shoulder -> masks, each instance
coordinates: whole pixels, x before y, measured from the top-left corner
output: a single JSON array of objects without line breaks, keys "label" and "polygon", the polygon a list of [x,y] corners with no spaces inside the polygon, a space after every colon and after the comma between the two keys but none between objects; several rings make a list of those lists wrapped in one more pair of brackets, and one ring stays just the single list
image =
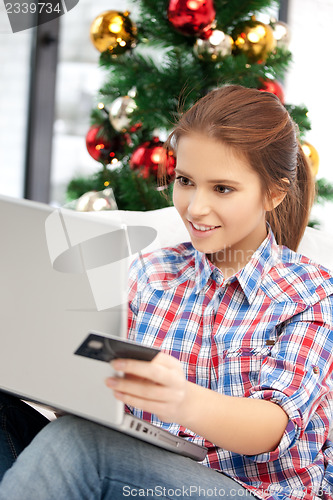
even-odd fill
[{"label": "shoulder", "polygon": [[280,245],[277,259],[275,264],[266,275],[265,284],[266,291],[283,301],[289,301],[301,303],[305,306],[313,305],[323,299],[333,296],[333,276],[332,272],[309,258],[286,247]]},{"label": "shoulder", "polygon": [[195,251],[191,243],[187,242],[173,247],[162,248],[146,254],[140,255],[133,262],[130,269],[130,279],[135,280],[143,287],[149,283],[154,285],[159,289],[159,285],[163,288],[173,287],[177,281],[182,282],[189,278],[191,274],[195,272]]}]

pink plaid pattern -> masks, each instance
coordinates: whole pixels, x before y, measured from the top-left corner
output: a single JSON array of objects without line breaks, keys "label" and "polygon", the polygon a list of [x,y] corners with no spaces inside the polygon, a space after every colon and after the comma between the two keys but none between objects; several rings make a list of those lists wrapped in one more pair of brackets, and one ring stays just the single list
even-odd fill
[{"label": "pink plaid pattern", "polygon": [[174,248],[166,248],[137,258],[130,270],[129,315],[128,338],[157,347],[181,360],[188,380],[226,395],[269,400],[279,404],[289,416],[289,423],[278,448],[270,453],[253,456],[243,456],[220,448],[178,425],[161,422],[155,416],[133,409],[134,414],[166,429],[208,447],[209,451],[203,464],[229,475],[263,499],[333,499],[333,443],[328,440],[329,425],[333,418],[333,377],[333,278],[331,273],[305,257],[277,245],[271,230],[269,235],[254,254],[247,265],[226,283],[221,272],[201,253],[195,250],[190,243],[184,243]]}]

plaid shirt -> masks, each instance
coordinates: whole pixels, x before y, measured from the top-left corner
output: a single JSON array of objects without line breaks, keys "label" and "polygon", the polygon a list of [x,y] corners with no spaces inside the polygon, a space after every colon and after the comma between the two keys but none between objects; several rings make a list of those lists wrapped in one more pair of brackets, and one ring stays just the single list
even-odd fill
[{"label": "plaid shirt", "polygon": [[333,278],[329,271],[315,264],[307,258],[277,244],[271,231],[268,236],[253,255],[250,261],[231,279],[225,281],[220,270],[188,242],[173,248],[162,249],[137,259],[132,265],[130,274],[129,315],[129,337],[146,345],[157,346],[181,361],[188,380],[202,386],[230,396],[263,399],[279,404],[289,416],[289,422],[277,450],[253,456],[238,455],[218,447],[180,426],[159,421],[156,416],[134,409],[134,414],[166,429],[208,447],[209,451],[206,459],[202,463],[230,476],[262,499],[298,499],[333,498],[333,443],[328,440],[328,430],[333,417],[332,393],[333,389]]}]

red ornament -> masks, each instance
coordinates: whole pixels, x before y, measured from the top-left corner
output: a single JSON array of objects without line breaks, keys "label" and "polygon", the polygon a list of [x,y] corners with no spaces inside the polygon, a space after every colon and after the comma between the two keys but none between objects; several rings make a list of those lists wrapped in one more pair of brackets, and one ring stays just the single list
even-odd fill
[{"label": "red ornament", "polygon": [[185,35],[192,36],[204,36],[206,31],[210,31],[215,18],[216,12],[214,6],[213,0],[170,0],[168,11],[168,19],[175,29]]},{"label": "red ornament", "polygon": [[277,96],[283,104],[285,100],[284,96],[284,92],[282,87],[276,80],[266,79],[260,79],[260,86],[257,90],[263,91],[270,92]]},{"label": "red ornament", "polygon": [[157,180],[159,167],[162,164],[165,168],[163,169],[168,181],[172,180],[174,176],[174,170],[176,161],[172,153],[165,150],[163,146],[163,142],[160,141],[158,137],[154,137],[151,141],[144,142],[134,150],[130,160],[130,167],[134,170],[138,170],[144,179],[152,176]]},{"label": "red ornament", "polygon": [[101,131],[102,127],[97,125],[93,125],[89,130],[86,136],[86,145],[88,152],[95,160],[106,164],[110,163],[111,159],[115,156],[115,152],[123,150],[123,137],[119,134],[114,135],[114,137],[110,138],[106,137]]}]

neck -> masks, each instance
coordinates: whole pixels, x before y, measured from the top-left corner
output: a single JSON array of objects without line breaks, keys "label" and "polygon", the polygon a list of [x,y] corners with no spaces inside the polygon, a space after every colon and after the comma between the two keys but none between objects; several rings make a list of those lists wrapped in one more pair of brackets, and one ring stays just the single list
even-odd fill
[{"label": "neck", "polygon": [[208,254],[207,256],[215,266],[219,268],[222,272],[225,279],[227,279],[235,274],[247,264],[251,258],[255,250],[247,250],[245,254],[244,251],[240,249],[236,250],[229,248],[227,248],[214,254]]},{"label": "neck", "polygon": [[234,246],[230,246],[223,249],[212,254],[207,254],[207,256],[215,266],[221,270],[226,280],[227,279],[234,275],[246,265],[251,259],[253,254],[265,239],[267,236],[267,230],[265,225],[264,230],[259,233],[250,241],[245,240]]}]

